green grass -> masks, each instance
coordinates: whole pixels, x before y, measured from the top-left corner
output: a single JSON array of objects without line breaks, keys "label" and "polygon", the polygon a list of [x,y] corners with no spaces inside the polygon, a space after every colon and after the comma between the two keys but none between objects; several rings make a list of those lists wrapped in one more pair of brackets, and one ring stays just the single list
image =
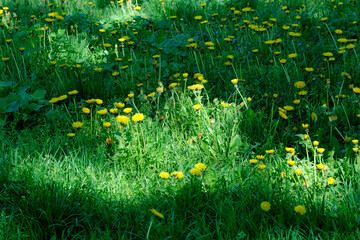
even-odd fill
[{"label": "green grass", "polygon": [[[134,1],[130,4],[96,0],[89,4],[85,1],[49,1],[30,0],[25,3],[5,0],[2,7],[10,7],[1,15],[0,40],[0,140],[0,239],[357,239],[359,234],[360,159],[358,149],[360,75],[358,44],[360,12],[357,1],[279,1],[209,1],[205,7],[200,6],[203,1],[164,0]],[[180,170],[185,177],[161,179],[162,172],[173,173]],[[135,113],[142,113],[146,117],[138,123],[132,119]],[[129,123],[118,122],[116,115],[128,116]],[[269,212],[260,208],[263,201],[271,204]],[[307,212],[297,213],[294,208],[302,205]],[[65,19],[48,16],[57,11]],[[291,37],[288,32],[302,33],[300,37]],[[323,56],[324,52],[332,52],[334,59]],[[149,209],[156,209],[164,218],[155,215]],[[79,129],[73,127],[74,122],[84,123]],[[100,115],[97,111],[108,109],[108,114]],[[132,108],[132,113],[124,113],[123,108]],[[199,169],[198,163],[204,163],[207,169]],[[304,88],[296,88],[300,81],[304,82]],[[339,38],[349,39],[347,43],[340,43]],[[271,45],[268,40],[282,39]],[[297,52],[296,59],[288,56]],[[48,18],[57,19],[50,24]],[[71,96],[72,89],[79,91]],[[265,152],[274,149],[273,155]],[[194,16],[202,16],[201,22]],[[210,41],[215,49],[209,49]],[[243,79],[236,83],[232,79]]]}]

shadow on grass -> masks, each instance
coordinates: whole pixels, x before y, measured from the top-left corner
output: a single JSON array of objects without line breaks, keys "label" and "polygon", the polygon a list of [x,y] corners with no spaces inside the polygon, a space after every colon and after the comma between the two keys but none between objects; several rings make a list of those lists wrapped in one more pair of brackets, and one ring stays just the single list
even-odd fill
[{"label": "shadow on grass", "polygon": [[[274,239],[293,237],[306,239],[317,236],[328,237],[345,235],[353,230],[357,223],[353,214],[348,211],[340,211],[336,217],[329,216],[315,206],[308,205],[306,215],[300,216],[294,212],[290,195],[283,189],[264,190],[267,182],[260,184],[233,184],[228,187],[225,179],[219,178],[214,185],[208,185],[198,177],[192,176],[190,181],[179,180],[179,187],[175,190],[171,188],[166,188],[161,191],[153,189],[149,189],[150,194],[146,197],[132,197],[120,196],[116,199],[110,199],[103,196],[101,192],[92,188],[91,183],[65,186],[60,182],[50,182],[43,179],[35,179],[31,176],[31,172],[24,172],[18,181],[12,181],[6,176],[13,173],[15,169],[6,171],[2,169],[0,183],[0,203],[3,215],[12,216],[12,221],[7,223],[9,228],[3,233],[6,239],[21,238],[27,236],[32,239],[68,238],[137,239],[164,239],[168,238],[179,239],[237,239],[248,238],[252,239],[273,236]],[[270,198],[272,206],[270,212],[265,212],[260,209],[260,201]],[[165,215],[164,219],[155,216],[148,210],[153,208]]]}]

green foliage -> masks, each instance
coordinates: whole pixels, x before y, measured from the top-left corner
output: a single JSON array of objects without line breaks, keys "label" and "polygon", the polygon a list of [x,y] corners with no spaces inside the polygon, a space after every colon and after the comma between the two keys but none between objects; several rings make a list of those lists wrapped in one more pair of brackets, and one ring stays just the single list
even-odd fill
[{"label": "green foliage", "polygon": [[0,15],[0,139],[0,238],[7,239],[310,239],[356,239],[359,233],[360,214],[358,210],[360,161],[358,135],[360,127],[359,97],[360,69],[358,50],[360,11],[355,0],[335,1],[319,1],[215,0],[206,2],[198,0],[141,0],[125,1],[95,0],[91,2],[63,0],[42,1],[38,0],[18,1],[4,0]]}]

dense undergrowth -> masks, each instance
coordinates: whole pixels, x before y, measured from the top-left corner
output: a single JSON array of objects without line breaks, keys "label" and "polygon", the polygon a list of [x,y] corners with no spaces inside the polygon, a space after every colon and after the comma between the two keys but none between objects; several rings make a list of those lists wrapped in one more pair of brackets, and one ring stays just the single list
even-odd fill
[{"label": "dense undergrowth", "polygon": [[44,1],[35,0],[21,1],[0,1],[0,70],[1,151],[0,160],[0,239],[261,239],[358,238],[360,217],[359,206],[360,191],[359,184],[360,157],[358,152],[359,122],[360,65],[357,51],[358,47],[360,6],[356,0],[334,1],[234,1],[228,0],[200,1],[167,0],[129,1],[95,0],[91,2],[62,0]]}]

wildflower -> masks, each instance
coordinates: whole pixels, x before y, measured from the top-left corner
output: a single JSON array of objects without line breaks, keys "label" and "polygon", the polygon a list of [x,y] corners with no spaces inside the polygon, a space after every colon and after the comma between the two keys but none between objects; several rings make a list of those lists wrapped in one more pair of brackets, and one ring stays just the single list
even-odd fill
[{"label": "wildflower", "polygon": [[284,119],[288,119],[288,117],[284,112],[280,111],[279,112],[280,117]]},{"label": "wildflower", "polygon": [[353,93],[359,94],[360,92],[360,88],[358,87],[354,87],[352,90],[355,92]]},{"label": "wildflower", "polygon": [[259,161],[256,159],[251,159],[248,161],[252,164],[255,164]]},{"label": "wildflower", "polygon": [[234,85],[238,83],[239,79],[233,79],[232,78],[231,83],[235,84]]},{"label": "wildflower", "polygon": [[294,109],[294,107],[292,106],[284,106],[284,109],[287,111],[293,111]]},{"label": "wildflower", "polygon": [[343,33],[343,31],[339,29],[337,29],[334,31],[336,34],[340,34],[339,35]]},{"label": "wildflower", "polygon": [[299,89],[301,89],[305,87],[305,82],[303,81],[297,81],[299,82],[295,82],[294,86]]},{"label": "wildflower", "polygon": [[286,59],[282,59],[281,58],[280,63],[284,64],[288,61]]},{"label": "wildflower", "polygon": [[307,93],[307,91],[300,91],[298,94],[301,96],[305,96]]},{"label": "wildflower", "polygon": [[355,48],[355,45],[354,44],[350,44],[346,46],[347,49],[351,49]]},{"label": "wildflower", "polygon": [[290,167],[291,166],[295,165],[296,162],[292,160],[288,160],[287,163]]},{"label": "wildflower", "polygon": [[125,104],[121,102],[117,102],[119,103],[115,103],[115,105],[117,108],[121,108],[125,107]]},{"label": "wildflower", "polygon": [[118,113],[118,109],[117,108],[113,108],[109,110],[111,112],[109,113],[116,114]]},{"label": "wildflower", "polygon": [[313,72],[314,70],[314,68],[310,68],[309,67],[305,68],[305,71],[309,72]]},{"label": "wildflower", "polygon": [[178,179],[182,179],[184,176],[185,175],[181,172],[178,172],[176,176]]},{"label": "wildflower", "polygon": [[315,112],[314,111],[311,115],[311,120],[315,122],[317,122],[318,118]]},{"label": "wildflower", "polygon": [[303,122],[302,126],[305,130],[306,129],[309,127],[309,124],[304,124]]},{"label": "wildflower", "polygon": [[121,123],[123,124],[127,124],[130,120],[129,117],[128,117],[124,115],[120,115],[116,117],[116,120]]},{"label": "wildflower", "polygon": [[132,113],[132,108],[125,108],[123,111],[124,113],[129,114],[131,111]]},{"label": "wildflower", "polygon": [[79,92],[77,90],[74,90],[67,93],[70,95],[75,95]]},{"label": "wildflower", "polygon": [[293,54],[289,54],[288,57],[291,58],[296,58],[298,55],[295,53],[291,53]]},{"label": "wildflower", "polygon": [[108,138],[106,140],[106,144],[109,146],[111,146],[113,143],[112,139]]},{"label": "wildflower", "polygon": [[323,148],[318,148],[316,149],[319,154],[324,154],[322,153],[326,150]]},{"label": "wildflower", "polygon": [[68,133],[67,136],[71,138],[75,136],[75,133]]},{"label": "wildflower", "polygon": [[317,141],[313,141],[314,148],[315,146],[316,148],[319,144],[319,142]]},{"label": "wildflower", "polygon": [[109,128],[111,125],[111,123],[109,122],[104,122],[103,125],[104,127]]},{"label": "wildflower", "polygon": [[196,175],[201,175],[201,170],[197,168],[194,168],[190,170],[190,173],[193,175],[198,176]]},{"label": "wildflower", "polygon": [[228,61],[223,64],[228,67],[232,65],[232,63]]},{"label": "wildflower", "polygon": [[352,148],[353,152],[357,153],[359,150],[359,148],[355,147],[356,148]]},{"label": "wildflower", "polygon": [[320,170],[324,169],[324,165],[321,163],[319,164],[317,164],[317,169]]},{"label": "wildflower", "polygon": [[174,88],[179,84],[177,83],[171,83],[169,86],[170,90],[172,88]]},{"label": "wildflower", "polygon": [[61,101],[67,99],[67,95],[63,95],[57,98],[59,99],[57,100]]},{"label": "wildflower", "polygon": [[303,215],[306,213],[306,210],[304,206],[300,205],[299,205],[295,207],[294,210],[295,212],[300,214]]},{"label": "wildflower", "polygon": [[257,155],[256,158],[259,160],[261,160],[265,159],[265,156],[261,155]]},{"label": "wildflower", "polygon": [[155,92],[153,92],[147,95],[147,97],[150,97],[148,98],[153,97],[155,96]]},{"label": "wildflower", "polygon": [[268,211],[270,210],[271,206],[271,204],[269,202],[265,201],[261,203],[260,206],[262,210],[267,212]]},{"label": "wildflower", "polygon": [[343,43],[347,43],[348,41],[349,40],[345,38],[341,38],[337,40],[338,42]]},{"label": "wildflower", "polygon": [[49,102],[54,104],[55,103],[59,101],[59,99],[57,98],[51,98],[53,99],[49,100]]},{"label": "wildflower", "polygon": [[150,210],[154,215],[163,219],[164,219],[164,215],[160,213],[154,209],[150,209]]},{"label": "wildflower", "polygon": [[283,172],[281,172],[280,176],[282,177],[280,178],[285,178],[286,174]]},{"label": "wildflower", "polygon": [[352,143],[355,145],[359,144],[358,143],[358,140],[354,139],[353,141],[352,139]]},{"label": "wildflower", "polygon": [[200,169],[198,170],[204,171],[206,169],[206,165],[202,163],[197,163],[196,165],[195,163],[195,168]]},{"label": "wildflower", "polygon": [[332,57],[333,55],[334,54],[330,52],[326,52],[322,54],[323,56],[328,57]]},{"label": "wildflower", "polygon": [[295,172],[298,176],[300,176],[302,172],[300,169],[296,169]]},{"label": "wildflower", "polygon": [[272,149],[270,150],[269,150],[264,151],[268,154],[272,154],[276,151]]},{"label": "wildflower", "polygon": [[231,106],[231,104],[223,102],[221,102],[221,105],[225,108],[227,108]]},{"label": "wildflower", "polygon": [[335,183],[335,179],[333,177],[329,177],[328,180],[328,184],[331,185]]},{"label": "wildflower", "polygon": [[310,137],[309,136],[308,134],[304,134],[303,139],[306,140]]},{"label": "wildflower", "polygon": [[266,165],[262,164],[261,164],[257,167],[261,170],[262,170],[266,168]]},{"label": "wildflower", "polygon": [[199,104],[197,104],[192,107],[196,110],[199,110],[201,107],[201,105]]},{"label": "wildflower", "polygon": [[75,122],[71,125],[75,128],[77,128],[77,129],[82,127],[83,125],[83,123],[81,122]]},{"label": "wildflower", "polygon": [[132,120],[135,122],[139,122],[144,120],[145,117],[144,114],[140,113],[137,113],[132,116]]},{"label": "wildflower", "polygon": [[101,105],[103,102],[101,99],[95,99],[96,104]]},{"label": "wildflower", "polygon": [[94,99],[88,99],[90,100],[86,100],[86,104],[87,103],[91,104],[96,102],[96,100]]},{"label": "wildflower", "polygon": [[90,113],[90,109],[85,107],[83,108],[82,109],[83,113],[85,114],[89,114]]},{"label": "wildflower", "polygon": [[168,172],[162,172],[158,175],[163,179],[168,179],[170,175]]},{"label": "wildflower", "polygon": [[106,115],[108,111],[106,110],[108,109],[105,109],[97,111],[98,114],[101,115]]}]

